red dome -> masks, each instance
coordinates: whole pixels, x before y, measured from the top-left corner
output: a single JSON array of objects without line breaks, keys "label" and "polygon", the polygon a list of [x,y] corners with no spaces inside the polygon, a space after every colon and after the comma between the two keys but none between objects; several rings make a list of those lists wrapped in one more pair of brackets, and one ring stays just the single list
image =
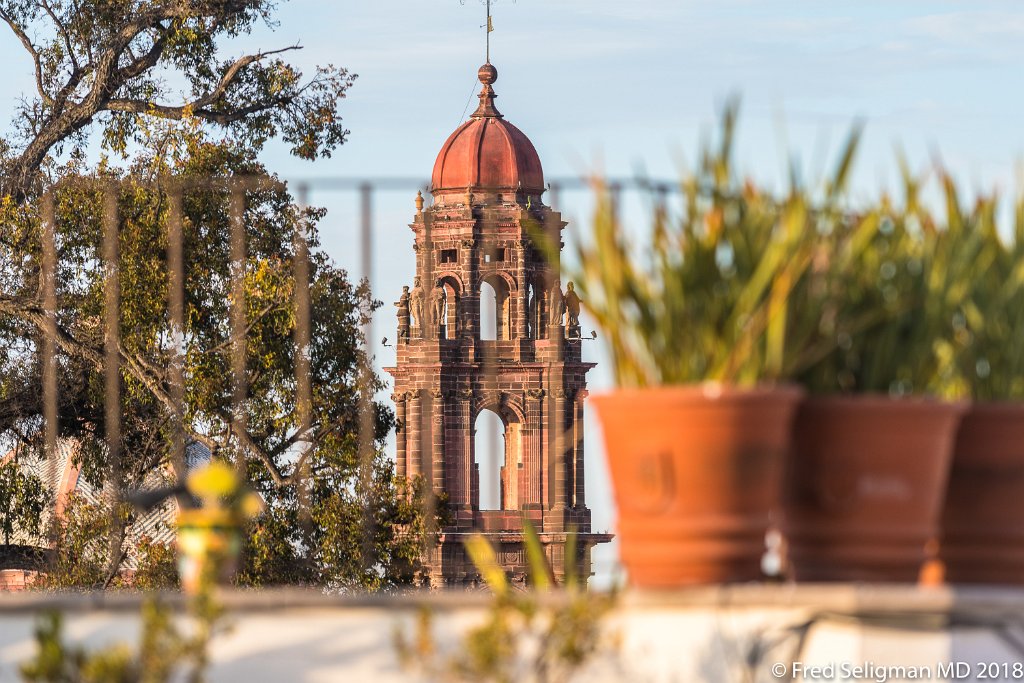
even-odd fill
[{"label": "red dome", "polygon": [[435,191],[472,188],[485,189],[508,189],[531,193],[541,193],[544,189],[543,172],[539,157],[532,143],[519,129],[504,120],[493,104],[494,95],[491,85],[497,78],[497,70],[487,64],[480,68],[479,77],[484,86],[480,94],[480,106],[470,119],[450,135],[438,155],[433,169],[432,184]]}]

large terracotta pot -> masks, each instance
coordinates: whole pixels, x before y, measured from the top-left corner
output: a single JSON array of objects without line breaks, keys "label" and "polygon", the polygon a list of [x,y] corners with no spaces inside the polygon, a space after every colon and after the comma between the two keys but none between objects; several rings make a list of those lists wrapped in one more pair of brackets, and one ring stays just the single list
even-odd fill
[{"label": "large terracotta pot", "polygon": [[794,428],[793,451],[786,473],[782,519],[792,577],[802,581],[917,581],[925,556],[926,543],[935,539],[951,460],[954,434],[965,405],[916,398],[898,399],[879,396],[811,397],[800,406]]},{"label": "large terracotta pot", "polygon": [[1024,403],[975,404],[964,417],[958,432],[942,521],[943,530],[940,556],[945,566],[946,581],[953,583],[991,583],[1024,584]]},{"label": "large terracotta pot", "polygon": [[756,580],[761,577],[760,568],[771,511],[778,501],[781,469],[788,446],[791,422],[802,391],[794,386],[743,390],[715,385],[623,390],[593,398],[602,425],[618,513],[618,533],[622,561],[633,584],[642,587],[667,587],[688,584]]}]

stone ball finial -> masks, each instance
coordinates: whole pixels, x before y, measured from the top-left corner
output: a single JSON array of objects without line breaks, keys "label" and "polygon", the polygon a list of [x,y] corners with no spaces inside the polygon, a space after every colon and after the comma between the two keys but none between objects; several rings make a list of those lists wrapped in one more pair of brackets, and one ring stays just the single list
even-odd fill
[{"label": "stone ball finial", "polygon": [[478,77],[481,83],[488,85],[492,84],[497,80],[498,74],[497,70],[491,63],[486,63],[479,68],[478,73]]}]

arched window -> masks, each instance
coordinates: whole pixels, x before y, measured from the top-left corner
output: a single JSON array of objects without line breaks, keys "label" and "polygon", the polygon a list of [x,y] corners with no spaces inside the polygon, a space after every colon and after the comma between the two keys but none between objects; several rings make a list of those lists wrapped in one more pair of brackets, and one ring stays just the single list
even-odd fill
[{"label": "arched window", "polygon": [[480,340],[495,340],[497,337],[496,331],[497,316],[496,312],[497,308],[496,293],[494,287],[486,281],[481,284],[480,299]]},{"label": "arched window", "polygon": [[501,418],[492,410],[481,410],[476,419],[474,442],[474,470],[476,477],[477,507],[481,510],[503,510],[501,475],[505,465],[505,425]]},{"label": "arched window", "polygon": [[474,429],[473,498],[474,506],[480,510],[514,510],[519,508],[518,480],[522,461],[522,449],[520,425],[517,420],[507,421],[490,409],[483,409],[477,416]]},{"label": "arched window", "polygon": [[455,339],[458,334],[459,321],[458,319],[459,301],[458,290],[455,282],[448,278],[442,280],[445,299],[445,306],[442,320],[444,324],[445,333],[444,337],[448,339]]},{"label": "arched window", "polygon": [[450,276],[445,276],[437,281],[430,299],[432,316],[440,339],[455,339],[458,335],[460,322],[458,313],[459,312],[460,287],[457,280]]},{"label": "arched window", "polygon": [[480,294],[480,340],[506,340],[511,339],[511,298],[508,284],[503,277],[496,275],[491,275],[481,283]]}]

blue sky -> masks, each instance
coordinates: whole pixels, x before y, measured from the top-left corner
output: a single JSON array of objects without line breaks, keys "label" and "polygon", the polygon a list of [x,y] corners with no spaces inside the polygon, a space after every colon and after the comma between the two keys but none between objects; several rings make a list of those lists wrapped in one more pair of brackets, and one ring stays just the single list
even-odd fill
[{"label": "blue sky", "polygon": [[[549,177],[603,170],[619,177],[644,169],[649,175],[673,180],[695,155],[697,140],[712,130],[720,105],[733,93],[743,98],[737,152],[742,171],[767,184],[780,188],[791,151],[809,181],[823,176],[855,118],[866,122],[865,136],[854,178],[855,195],[866,198],[896,181],[893,149],[899,144],[919,169],[939,155],[969,191],[998,186],[1007,194],[1016,188],[1018,162],[1024,149],[1024,5],[1018,0],[700,0],[497,0],[491,57],[499,72],[497,107],[534,141]],[[346,66],[360,76],[341,109],[352,137],[331,159],[310,163],[291,158],[282,145],[270,145],[263,156],[270,168],[291,179],[345,176],[398,176],[428,179],[435,155],[448,134],[459,124],[483,57],[484,6],[477,0],[404,0],[349,2],[294,0],[280,3],[275,29],[263,28],[226,46],[227,55],[300,43],[305,49],[288,57],[309,71],[322,62]],[[375,195],[376,289],[385,305],[376,336],[393,335],[393,301],[413,270],[410,221],[415,188]],[[315,191],[311,200],[331,210],[321,229],[326,249],[341,263],[356,269],[356,202],[353,194]],[[588,420],[589,487],[596,528],[613,528],[613,512],[593,413]],[[12,110],[16,98],[31,87],[30,63],[13,37],[0,31],[0,58],[6,66],[0,110]],[[565,196],[562,211],[583,228],[586,222],[586,197]],[[611,386],[607,362],[590,374],[594,391]],[[637,201],[627,205],[626,218],[642,225],[643,211]],[[611,554],[595,558],[603,575],[612,564]],[[600,343],[589,347],[593,359],[602,360]],[[381,349],[381,363],[391,363],[390,349]]]},{"label": "blue sky", "polygon": [[[934,145],[965,182],[974,184],[1009,179],[1023,140],[1016,123],[1024,101],[1021,76],[1024,53],[1024,8],[1015,0],[1002,2],[746,0],[624,2],[608,0],[498,0],[491,60],[499,67],[499,107],[535,141],[551,176],[591,169],[600,159],[610,172],[630,173],[642,164],[653,174],[673,176],[726,95],[740,93],[744,103],[740,148],[745,167],[766,182],[780,177],[784,149],[797,149],[811,172],[821,149],[835,149],[854,116],[868,122],[857,187],[869,192],[890,178],[894,143],[901,140],[913,159],[925,164]],[[303,175],[376,173],[404,175],[426,173],[443,138],[459,121],[483,55],[482,6],[478,0],[395,0],[385,3],[340,3],[294,0],[281,6],[276,36],[254,35],[252,44],[303,43],[300,63],[341,63],[361,75],[344,110],[353,138],[336,160],[313,167],[283,162],[280,167]]]}]

